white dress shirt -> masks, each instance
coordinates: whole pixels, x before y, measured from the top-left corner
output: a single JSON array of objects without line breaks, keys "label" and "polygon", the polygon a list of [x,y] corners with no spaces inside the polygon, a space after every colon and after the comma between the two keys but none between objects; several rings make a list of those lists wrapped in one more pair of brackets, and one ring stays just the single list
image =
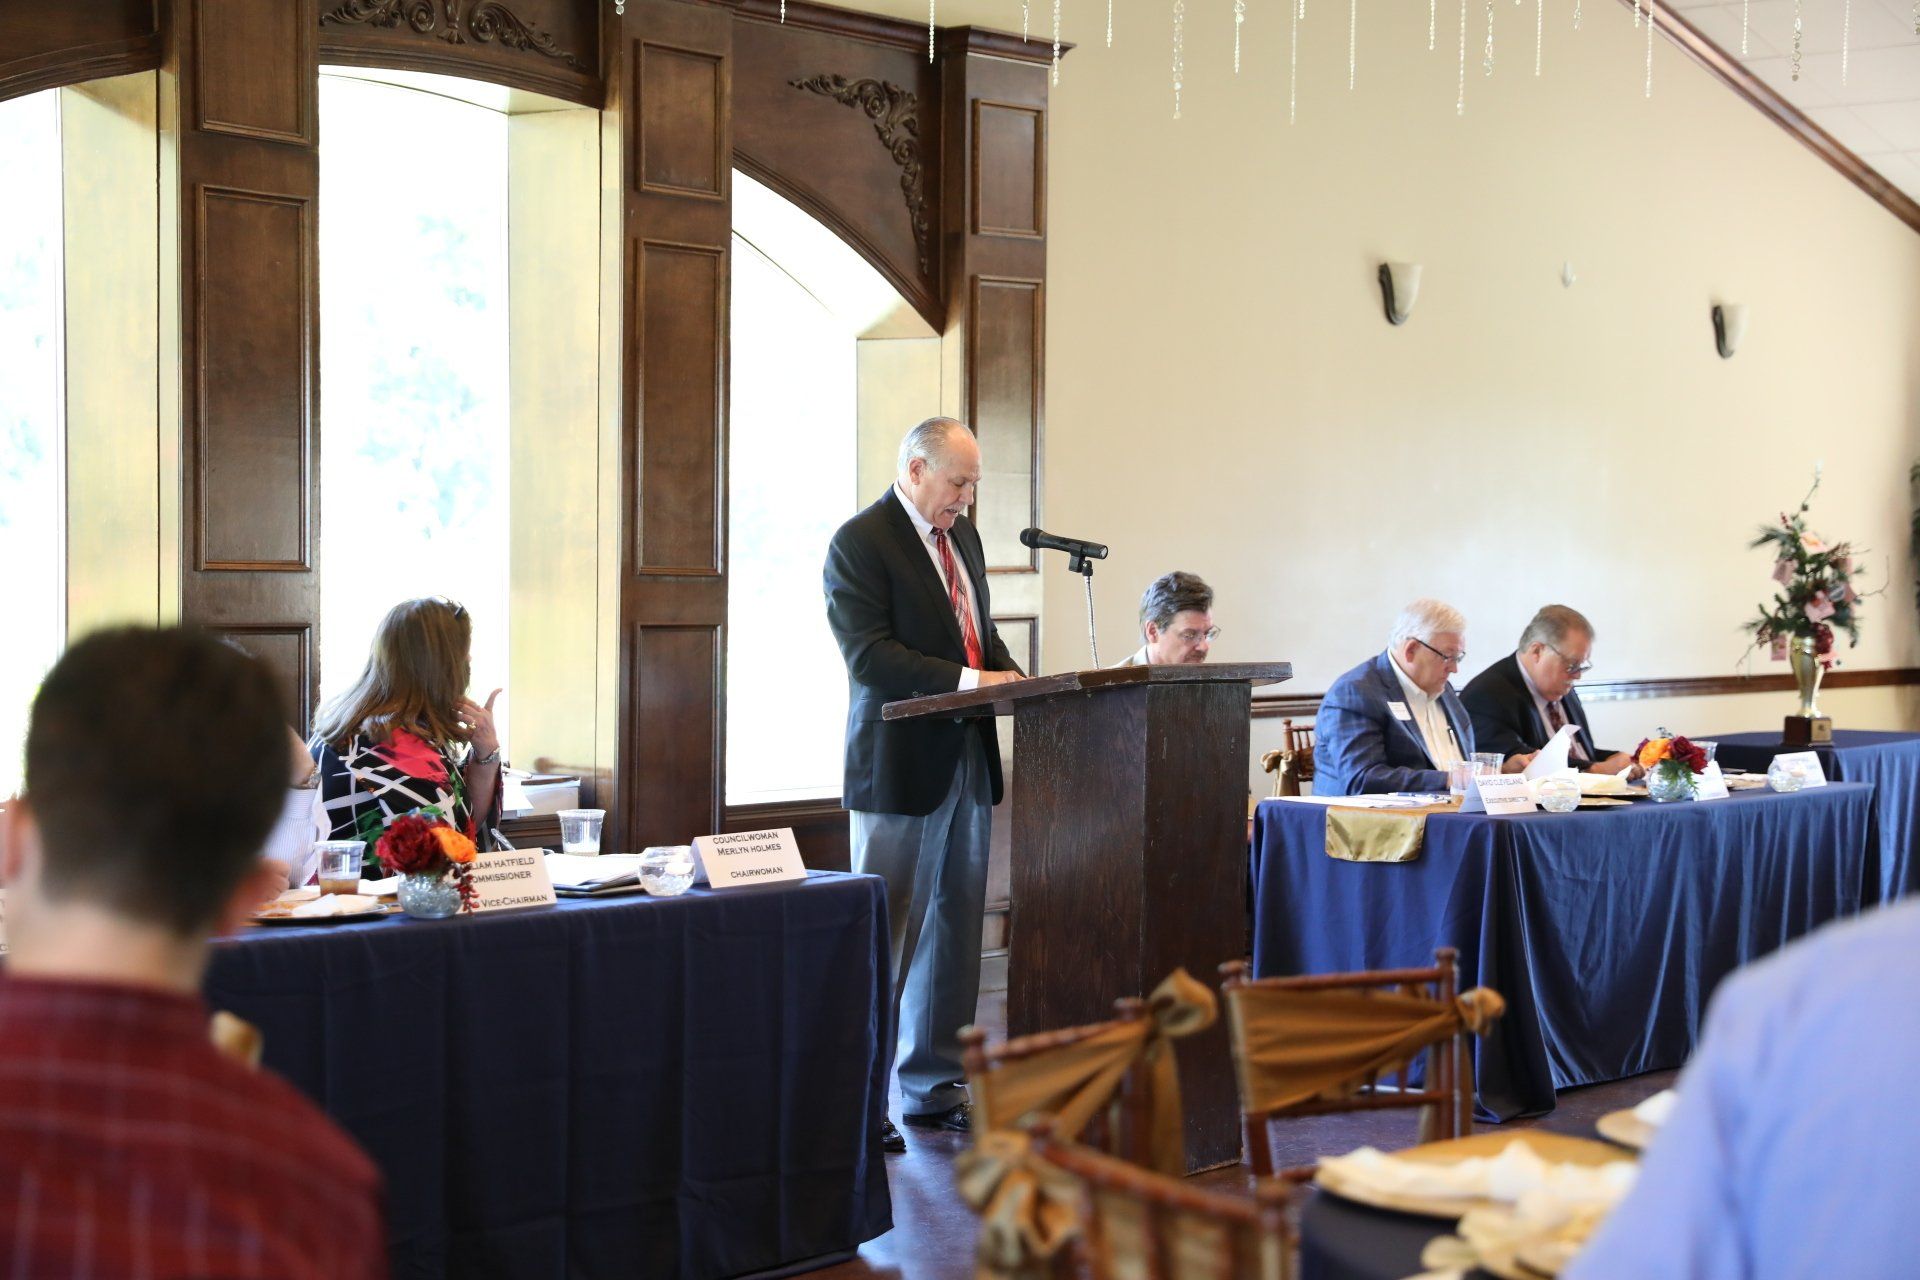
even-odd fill
[{"label": "white dress shirt", "polygon": [[[935,529],[912,504],[896,482],[891,490],[908,515],[943,587],[950,589],[933,536]],[[960,589],[969,611],[976,619],[976,632],[984,656],[988,631],[981,618],[971,585],[958,551],[950,542],[956,567],[959,571]],[[963,668],[956,691],[967,691],[978,687],[980,670],[971,668]]]},{"label": "white dress shirt", "polygon": [[1439,698],[1428,694],[1418,686],[1402,668],[1396,656],[1388,651],[1390,663],[1406,697],[1406,704],[1435,768],[1442,770],[1463,758]]},{"label": "white dress shirt", "polygon": [[[1531,696],[1542,725],[1550,735],[1553,731],[1548,702],[1536,687],[1524,662],[1519,662],[1516,656],[1516,661],[1525,684]],[[1583,743],[1584,733],[1576,726],[1576,731],[1569,743],[1569,759],[1591,762],[1590,752]],[[1568,724],[1576,724],[1562,699],[1560,704],[1563,721]]]}]

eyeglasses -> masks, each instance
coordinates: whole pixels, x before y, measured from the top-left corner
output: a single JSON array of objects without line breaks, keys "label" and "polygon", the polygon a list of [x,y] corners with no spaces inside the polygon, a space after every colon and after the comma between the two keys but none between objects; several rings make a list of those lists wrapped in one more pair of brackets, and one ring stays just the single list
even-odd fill
[{"label": "eyeglasses", "polygon": [[1554,645],[1550,643],[1542,642],[1554,653],[1560,658],[1570,676],[1578,678],[1593,668],[1593,662],[1576,663]]},{"label": "eyeglasses", "polygon": [[1451,663],[1457,666],[1465,661],[1467,655],[1464,650],[1457,653],[1449,653],[1439,649],[1415,636],[1415,642],[1441,658],[1444,662]]},{"label": "eyeglasses", "polygon": [[1204,631],[1198,631],[1191,629],[1184,629],[1174,633],[1178,639],[1185,643],[1190,644],[1203,640],[1211,642],[1218,638],[1221,633],[1221,628],[1217,626],[1211,626]]}]

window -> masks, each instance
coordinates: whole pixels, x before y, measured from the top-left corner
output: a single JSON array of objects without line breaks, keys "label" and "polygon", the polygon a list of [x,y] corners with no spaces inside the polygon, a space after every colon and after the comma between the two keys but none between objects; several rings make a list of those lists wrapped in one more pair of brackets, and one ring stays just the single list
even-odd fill
[{"label": "window", "polygon": [[897,444],[908,427],[938,410],[940,340],[878,271],[823,224],[749,176],[734,172],[732,265],[727,670],[727,802],[734,805],[838,797],[841,787],[848,688],[846,670],[825,619],[822,571],[827,545],[838,526],[872,500],[892,478]]},{"label": "window", "polygon": [[22,753],[31,701],[45,673],[60,654],[64,639],[64,382],[62,344],[63,274],[61,154],[57,92],[49,91],[0,102],[0,174],[6,175],[7,198],[0,200],[0,564],[5,566],[8,623],[0,629],[0,799],[17,792],[22,781]]},{"label": "window", "polygon": [[472,688],[479,698],[507,681],[508,501],[507,115],[448,97],[346,76],[321,77],[322,535],[322,698],[339,693],[360,673],[379,618],[400,599],[444,594],[466,606],[474,623]]}]

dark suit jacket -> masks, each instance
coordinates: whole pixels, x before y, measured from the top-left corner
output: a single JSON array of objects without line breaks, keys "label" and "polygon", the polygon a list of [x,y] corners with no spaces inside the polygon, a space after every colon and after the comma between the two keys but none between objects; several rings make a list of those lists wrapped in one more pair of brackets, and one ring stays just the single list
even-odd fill
[{"label": "dark suit jacket", "polygon": [[[946,590],[904,507],[891,486],[876,503],[843,524],[830,543],[823,575],[828,621],[848,667],[850,690],[842,800],[847,809],[923,816],[937,809],[950,790],[966,742],[976,736],[985,748],[993,802],[1000,802],[1003,788],[995,718],[920,718],[885,723],[880,712],[886,702],[955,691],[965,666],[964,641]],[[979,614],[985,669],[1018,670],[993,624],[981,539],[969,520],[962,516],[950,532],[955,555],[968,577]]]},{"label": "dark suit jacket", "polygon": [[[1551,736],[1534,702],[1515,654],[1509,654],[1469,681],[1461,697],[1472,719],[1475,736],[1482,750],[1517,755],[1540,750]],[[1594,762],[1615,753],[1594,744],[1590,724],[1576,691],[1571,689],[1561,702],[1570,722],[1580,726],[1579,742]]]},{"label": "dark suit jacket", "polygon": [[[1394,704],[1405,705],[1406,694],[1394,672],[1391,659],[1383,652],[1340,676],[1323,696],[1316,719],[1314,794],[1339,796],[1398,791],[1445,792],[1448,785],[1447,772],[1437,768],[1415,723],[1394,715]],[[1454,733],[1463,760],[1479,749],[1470,720],[1450,684],[1440,696],[1441,708]]]}]

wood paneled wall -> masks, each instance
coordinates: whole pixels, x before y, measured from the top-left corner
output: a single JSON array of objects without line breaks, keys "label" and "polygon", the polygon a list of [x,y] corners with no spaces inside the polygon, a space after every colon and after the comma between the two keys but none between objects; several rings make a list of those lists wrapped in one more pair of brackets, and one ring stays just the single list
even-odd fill
[{"label": "wood paneled wall", "polygon": [[182,445],[181,614],[183,620],[228,634],[275,667],[287,683],[289,715],[304,729],[317,698],[319,626],[319,512],[317,216],[318,208],[317,0],[179,0],[167,7],[163,84],[172,86],[161,113],[176,150],[163,169],[163,233],[176,232],[179,267],[174,298],[163,297],[163,327],[176,335]]},{"label": "wood paneled wall", "polygon": [[618,29],[618,68],[609,75],[611,97],[620,104],[624,171],[625,397],[622,418],[622,561],[616,834],[623,847],[676,842],[721,829],[724,801],[726,563],[726,442],[732,167],[732,21],[730,11],[669,0],[632,0]]}]

